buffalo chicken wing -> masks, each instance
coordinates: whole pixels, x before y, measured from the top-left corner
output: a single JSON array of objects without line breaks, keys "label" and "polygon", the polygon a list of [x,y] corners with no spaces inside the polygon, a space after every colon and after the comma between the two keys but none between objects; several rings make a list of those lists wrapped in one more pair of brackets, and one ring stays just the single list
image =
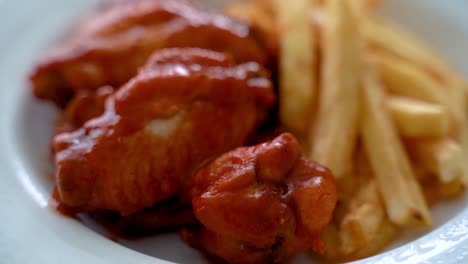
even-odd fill
[{"label": "buffalo chicken wing", "polygon": [[319,237],[321,231],[331,220],[337,197],[334,179],[329,170],[315,163],[305,159],[295,138],[289,134],[283,134],[272,141],[255,146],[239,148],[223,155],[199,171],[190,185],[194,214],[201,223],[202,227],[182,231],[182,238],[192,246],[231,263],[279,263],[311,246],[315,252],[324,252],[324,245]]},{"label": "buffalo chicken wing", "polygon": [[77,91],[84,90],[95,90],[102,86],[109,85],[115,87],[119,87],[136,75],[138,68],[143,65],[155,50],[174,47],[197,47],[231,54],[237,63],[254,61],[261,64],[265,63],[266,57],[265,53],[256,39],[252,38],[251,30],[247,25],[240,23],[221,15],[209,14],[195,9],[184,1],[147,0],[136,0],[132,1],[111,1],[95,14],[83,22],[72,37],[59,48],[43,57],[31,75],[35,96],[55,101],[58,105],[64,107]]},{"label": "buffalo chicken wing", "polygon": [[122,215],[130,215],[178,193],[191,178],[193,173],[206,161],[224,152],[243,145],[274,102],[274,94],[266,72],[255,62],[235,66],[229,56],[211,51],[196,49],[168,49],[157,52],[141,70],[137,76],[107,98],[103,114],[84,123],[83,127],[75,131],[56,135],[53,142],[56,170],[56,184],[61,204],[80,210],[94,210],[103,209],[117,211]]}]

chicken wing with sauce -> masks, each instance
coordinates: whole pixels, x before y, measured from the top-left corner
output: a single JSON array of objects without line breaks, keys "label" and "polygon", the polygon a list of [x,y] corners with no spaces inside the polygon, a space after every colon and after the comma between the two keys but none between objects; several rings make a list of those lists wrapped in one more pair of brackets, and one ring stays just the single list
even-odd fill
[{"label": "chicken wing with sauce", "polygon": [[273,90],[267,74],[257,63],[253,62],[234,66],[232,59],[222,53],[198,49],[165,49],[157,52],[133,79],[107,98],[103,114],[86,122],[83,127],[75,131],[56,135],[53,142],[56,168],[56,185],[61,203],[77,210],[89,211],[103,209],[115,211],[125,216],[139,211],[180,192],[196,171],[204,162],[232,149],[243,145],[274,102]]},{"label": "chicken wing with sauce", "polygon": [[231,54],[237,63],[254,61],[261,64],[265,63],[266,56],[259,42],[252,37],[251,29],[246,25],[221,15],[209,14],[195,9],[184,1],[172,0],[115,0],[110,2],[82,23],[73,36],[59,48],[43,57],[31,75],[34,93],[37,97],[54,101],[63,108],[78,90],[95,90],[99,87],[109,85],[115,87],[119,87],[136,75],[138,68],[143,65],[155,50],[172,47],[197,47]]},{"label": "chicken wing with sauce", "polygon": [[289,134],[283,134],[271,141],[251,147],[242,147],[223,155],[199,171],[190,184],[194,214],[204,227],[182,231],[182,238],[194,247],[231,263],[274,263],[281,262],[309,247],[320,253],[324,251],[324,245],[318,236],[331,219],[337,198],[334,178],[329,170],[315,163],[305,159],[295,138]]},{"label": "chicken wing with sauce", "polygon": [[99,116],[105,111],[105,100],[114,92],[114,88],[109,86],[104,86],[94,91],[79,91],[67,105],[61,115],[55,126],[55,131],[54,135],[64,132],[70,132],[79,128],[89,120]]}]

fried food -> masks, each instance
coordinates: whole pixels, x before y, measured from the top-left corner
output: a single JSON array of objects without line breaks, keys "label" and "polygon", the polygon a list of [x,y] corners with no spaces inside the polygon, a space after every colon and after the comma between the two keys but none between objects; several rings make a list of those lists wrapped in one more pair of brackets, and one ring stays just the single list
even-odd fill
[{"label": "fried food", "polygon": [[361,55],[361,39],[347,1],[339,0],[330,0],[325,3],[325,19],[328,23],[322,27],[322,38],[321,49],[322,59],[321,70],[322,74],[319,100],[317,101],[318,109],[310,130],[310,158],[330,168],[339,180],[351,172],[352,166],[352,157],[356,143],[357,135],[359,130],[361,89],[360,78],[362,70]]},{"label": "fried food", "polygon": [[320,233],[330,221],[337,200],[334,178],[329,170],[305,158],[296,139],[290,134],[283,134],[272,141],[250,147],[239,148],[223,155],[200,170],[191,183],[192,202],[195,215],[203,227],[195,230],[186,230],[183,234],[183,238],[194,247],[216,256],[230,263],[279,263],[310,247],[316,252],[323,253],[325,249],[320,237]]},{"label": "fried food", "polygon": [[398,230],[396,226],[389,221],[384,204],[382,199],[380,190],[375,178],[375,174],[371,167],[369,160],[361,145],[354,154],[354,160],[355,164],[353,178],[354,188],[353,192],[345,202],[341,206],[345,212],[340,216],[336,216],[336,220],[339,224],[339,234],[340,244],[335,250],[340,251],[337,255],[342,256],[343,260],[350,261],[365,257],[375,253],[380,250],[390,242],[395,236]]},{"label": "fried food", "polygon": [[463,150],[459,143],[449,138],[444,138],[440,139],[430,139],[408,140],[407,145],[408,150],[414,161],[429,174],[436,175],[442,183],[448,183],[463,177],[464,169],[464,155]]},{"label": "fried food", "polygon": [[428,207],[424,199],[421,188],[417,182],[415,174],[407,154],[394,126],[384,101],[385,95],[383,86],[374,72],[368,70],[364,77],[364,115],[362,128],[363,142],[383,198],[390,220],[394,223],[401,226],[405,226],[417,224],[428,225],[432,222]]},{"label": "fried food", "polygon": [[411,33],[403,29],[394,23],[379,17],[374,14],[374,15],[366,17],[362,25],[363,33],[371,49],[386,52],[401,59],[403,59],[427,71],[436,76],[444,78],[453,74],[452,72],[445,62],[437,55],[435,51]]},{"label": "fried food", "polygon": [[114,88],[109,86],[105,86],[93,91],[81,91],[77,93],[69,103],[68,103],[56,124],[54,135],[64,132],[70,132],[79,128],[89,120],[100,116],[105,110],[105,100],[114,92]]},{"label": "fried food", "polygon": [[393,94],[404,96],[412,98],[445,105],[447,104],[447,95],[439,83],[434,80],[422,70],[415,65],[410,64],[399,58],[384,54],[379,54],[372,57],[373,61],[377,66],[382,78],[384,81],[389,92]]},{"label": "fried food", "polygon": [[[468,134],[467,109],[468,85],[426,44],[375,13],[382,0],[255,0],[232,3],[225,11],[235,19],[196,10],[186,0],[109,0],[99,11],[86,19],[60,48],[45,56],[31,76],[36,96],[54,101],[63,108],[53,142],[56,171],[55,177],[59,206],[71,212],[90,211],[113,215],[112,222],[118,230],[147,233],[160,229],[185,227],[181,234],[184,240],[216,261],[236,263],[271,263],[284,262],[309,248],[333,262],[354,260],[373,255],[390,243],[402,228],[418,225],[430,226],[431,218],[428,206],[461,194],[468,181]],[[275,100],[272,85],[278,78],[279,108],[272,108]],[[304,158],[299,143],[306,148],[308,157],[320,162],[330,170]],[[272,140],[249,148],[240,146],[267,140]],[[273,82],[265,70],[262,65],[272,70]],[[291,134],[280,134],[289,131],[295,133],[297,140]]]},{"label": "fried food", "polygon": [[386,101],[388,107],[393,120],[401,136],[409,138],[438,138],[450,135],[449,134],[451,129],[451,117],[446,108],[438,104],[430,103],[405,97],[395,96],[389,96]]},{"label": "fried food", "polygon": [[171,47],[195,47],[230,53],[237,63],[253,61],[263,64],[267,58],[260,43],[252,37],[250,28],[246,25],[220,15],[213,15],[195,9],[183,1],[144,0],[134,1],[113,1],[83,22],[68,41],[58,48],[42,57],[38,65],[31,74],[31,79],[35,95],[40,98],[52,100],[64,107],[76,92],[82,90],[95,90],[102,86],[109,85],[115,87],[119,87],[137,74],[137,69],[145,63],[149,57],[155,50]]},{"label": "fried food", "polygon": [[137,212],[171,196],[180,191],[198,167],[206,160],[245,143],[274,101],[274,95],[267,73],[255,62],[234,66],[229,57],[221,53],[197,49],[170,49],[157,52],[141,70],[139,74],[107,99],[105,105],[105,112],[100,116],[86,122],[83,127],[70,133],[63,133],[55,136],[54,143],[56,174],[56,183],[61,203],[79,210],[94,210],[103,209],[116,211],[125,216]]},{"label": "fried food", "polygon": [[314,47],[316,43],[312,26],[308,20],[308,13],[311,7],[313,7],[314,0],[291,0],[289,1],[277,0],[274,2],[278,17],[279,32],[280,30],[279,41],[280,48],[279,55],[279,78],[280,83],[279,87],[280,105],[279,113],[280,119],[287,127],[299,135],[306,134],[309,123],[308,118],[311,112],[313,103],[316,96],[317,80],[316,65],[317,61],[316,54]]}]

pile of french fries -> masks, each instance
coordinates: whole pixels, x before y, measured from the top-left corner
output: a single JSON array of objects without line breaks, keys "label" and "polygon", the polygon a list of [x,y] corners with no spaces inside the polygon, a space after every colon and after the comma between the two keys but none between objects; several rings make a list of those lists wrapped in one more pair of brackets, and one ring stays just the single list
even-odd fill
[{"label": "pile of french fries", "polygon": [[279,45],[279,116],[282,123],[304,141],[309,157],[329,167],[334,173],[338,182],[339,200],[333,223],[323,232],[323,238],[328,247],[327,258],[333,261],[349,261],[376,254],[397,237],[399,230],[415,226],[430,226],[432,222],[429,208],[434,202],[461,194],[468,183],[467,165],[468,147],[466,107],[467,83],[455,73],[424,43],[398,26],[378,15],[377,9],[382,2],[377,0],[254,0],[228,6],[227,13],[258,25],[265,31],[275,35]]}]

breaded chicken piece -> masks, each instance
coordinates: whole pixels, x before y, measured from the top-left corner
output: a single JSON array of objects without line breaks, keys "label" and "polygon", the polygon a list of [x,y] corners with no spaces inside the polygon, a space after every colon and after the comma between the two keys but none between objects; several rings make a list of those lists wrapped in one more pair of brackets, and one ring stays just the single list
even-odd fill
[{"label": "breaded chicken piece", "polygon": [[250,28],[246,25],[221,15],[209,14],[195,9],[184,1],[172,0],[136,0],[132,1],[116,0],[110,2],[82,23],[68,41],[40,59],[38,64],[31,74],[31,80],[36,97],[55,101],[60,107],[65,107],[74,94],[81,90],[95,90],[102,86],[119,87],[136,75],[138,68],[142,66],[153,52],[158,49],[174,47],[195,47],[228,53],[239,63],[254,61],[262,64],[266,61],[265,53],[257,40],[252,37]]},{"label": "breaded chicken piece", "polygon": [[264,119],[269,108],[273,105],[275,98],[268,75],[258,64],[253,62],[235,66],[229,56],[211,51],[196,49],[169,49],[157,52],[141,70],[137,76],[107,98],[104,113],[98,117],[87,121],[82,128],[72,132],[59,134],[54,137],[53,144],[55,156],[56,174],[55,181],[61,203],[77,210],[89,211],[103,209],[116,211],[122,215],[128,215],[139,211],[180,192],[202,164],[218,155],[244,144],[260,122]]},{"label": "breaded chicken piece", "polygon": [[273,140],[256,146],[239,148],[221,156],[199,171],[190,184],[193,210],[202,227],[182,231],[182,238],[192,246],[229,263],[276,263],[284,261],[296,254],[304,251],[310,247],[321,254],[325,248],[319,236],[321,232],[330,221],[337,201],[336,188],[334,178],[329,170],[305,158],[296,139],[290,134],[283,134]]}]

